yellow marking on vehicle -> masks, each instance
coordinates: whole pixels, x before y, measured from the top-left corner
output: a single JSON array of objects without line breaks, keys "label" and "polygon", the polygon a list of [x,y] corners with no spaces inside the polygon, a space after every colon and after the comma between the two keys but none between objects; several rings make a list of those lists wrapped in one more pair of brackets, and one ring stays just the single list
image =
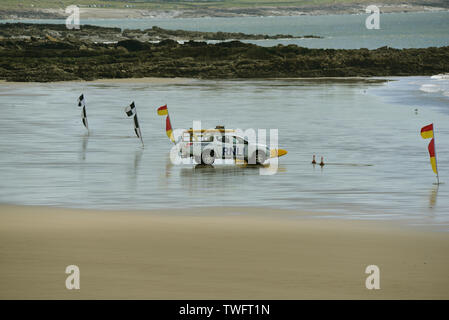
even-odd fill
[{"label": "yellow marking on vehicle", "polygon": [[286,150],[282,149],[271,149],[270,152],[270,158],[280,157],[286,155],[288,152]]}]

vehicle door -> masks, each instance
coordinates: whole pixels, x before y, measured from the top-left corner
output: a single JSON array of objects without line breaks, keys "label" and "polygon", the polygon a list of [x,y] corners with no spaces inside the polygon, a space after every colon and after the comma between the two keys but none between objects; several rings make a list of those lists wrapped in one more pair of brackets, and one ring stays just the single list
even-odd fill
[{"label": "vehicle door", "polygon": [[235,151],[234,150],[234,143],[233,138],[234,137],[225,135],[221,137],[222,145],[221,151],[222,149],[222,159],[233,159]]},{"label": "vehicle door", "polygon": [[217,159],[222,159],[223,157],[223,152],[224,138],[223,136],[218,134],[214,136],[214,150]]},{"label": "vehicle door", "polygon": [[244,160],[245,158],[246,146],[247,146],[245,142],[247,142],[242,138],[237,136],[233,136],[233,148],[234,158],[237,159]]}]

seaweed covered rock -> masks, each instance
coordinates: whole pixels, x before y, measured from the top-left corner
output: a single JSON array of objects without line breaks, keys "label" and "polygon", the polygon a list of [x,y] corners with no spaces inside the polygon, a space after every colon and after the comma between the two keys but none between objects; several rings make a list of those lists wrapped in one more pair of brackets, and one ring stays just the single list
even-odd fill
[{"label": "seaweed covered rock", "polygon": [[[41,27],[33,25],[27,37],[0,37],[0,79],[11,81],[58,81],[82,79],[87,80],[106,78],[159,77],[222,78],[314,77],[393,76],[431,75],[449,72],[449,47],[413,49],[397,49],[384,47],[374,50],[314,49],[299,47],[295,45],[266,47],[235,41],[228,41],[212,44],[202,41],[190,41],[183,44],[171,39],[165,39],[157,43],[145,42],[134,39],[123,39],[113,43],[103,43],[94,41],[84,36],[89,31],[75,32],[65,35],[60,27],[54,30],[45,25]],[[41,37],[34,33],[40,30],[46,32],[50,37]],[[105,32],[116,32],[116,29],[106,28]],[[97,31],[103,29],[99,27],[92,28]],[[15,24],[10,28],[20,28]]]},{"label": "seaweed covered rock", "polygon": [[124,41],[119,41],[116,45],[116,47],[122,47],[126,49],[130,52],[137,51],[145,50],[145,49],[149,48],[149,45],[145,43],[141,42],[137,40],[122,40]]}]

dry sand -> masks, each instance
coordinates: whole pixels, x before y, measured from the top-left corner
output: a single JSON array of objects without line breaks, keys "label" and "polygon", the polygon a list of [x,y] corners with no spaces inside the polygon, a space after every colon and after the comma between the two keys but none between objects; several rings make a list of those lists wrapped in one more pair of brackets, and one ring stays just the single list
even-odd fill
[{"label": "dry sand", "polygon": [[[313,214],[301,214],[300,218],[292,219],[299,212],[278,212],[287,217],[282,219],[268,215],[278,213],[275,209],[236,208],[141,211],[100,211],[0,205],[0,299],[92,299],[122,298],[127,299],[271,299],[403,299],[428,298],[449,299],[449,233],[396,226],[386,222],[311,219]],[[68,291],[65,287],[65,267],[72,264],[79,266],[81,277],[81,289]],[[366,290],[365,285],[365,267],[372,264],[380,266],[380,290]]]}]

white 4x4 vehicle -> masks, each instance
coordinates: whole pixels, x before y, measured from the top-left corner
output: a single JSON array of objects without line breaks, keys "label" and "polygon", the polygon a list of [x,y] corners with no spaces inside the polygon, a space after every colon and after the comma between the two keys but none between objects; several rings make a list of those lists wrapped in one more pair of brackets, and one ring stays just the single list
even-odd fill
[{"label": "white 4x4 vehicle", "polygon": [[251,143],[247,140],[235,134],[235,130],[224,129],[222,126],[215,129],[203,130],[188,130],[183,133],[180,145],[181,157],[186,158],[193,157],[196,163],[201,164],[212,165],[216,159],[239,159],[251,164],[263,164],[270,156],[270,149],[265,145],[261,144]]}]

